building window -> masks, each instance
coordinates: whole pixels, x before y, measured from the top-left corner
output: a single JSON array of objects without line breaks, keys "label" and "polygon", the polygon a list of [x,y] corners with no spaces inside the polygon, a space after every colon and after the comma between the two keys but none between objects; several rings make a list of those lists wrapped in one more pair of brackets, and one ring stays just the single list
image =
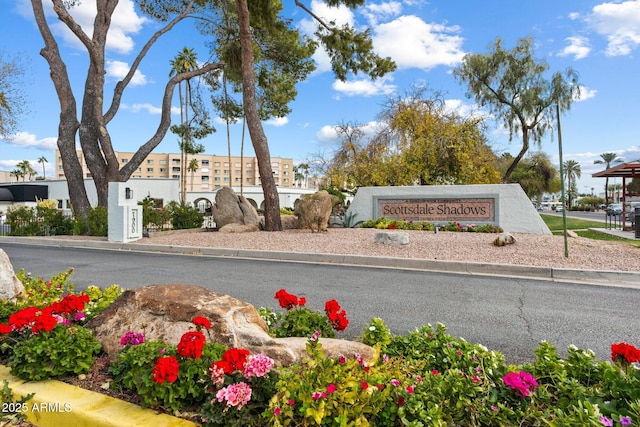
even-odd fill
[{"label": "building window", "polygon": [[234,167],[240,167],[242,166],[240,162],[236,162],[235,164],[234,162]]},{"label": "building window", "polygon": [[240,177],[236,177],[234,180],[234,182],[241,182],[241,178]]},{"label": "building window", "polygon": [[172,159],[172,165],[180,165],[181,162],[180,159]]},{"label": "building window", "polygon": [[124,158],[122,160],[121,158],[121,163],[125,164],[129,162],[127,161],[130,159]]},{"label": "building window", "polygon": [[228,162],[224,162],[224,166],[227,167],[229,166],[229,163]]},{"label": "building window", "polygon": [[225,177],[224,180],[226,182],[230,182],[230,178],[229,177]]},{"label": "building window", "polygon": [[152,168],[147,168],[147,172],[153,172],[154,170],[154,168],[150,167]]},{"label": "building window", "polygon": [[272,162],[271,166],[277,168],[279,167],[279,162]]},{"label": "building window", "polygon": [[172,167],[172,172],[178,172],[180,171],[180,167]]},{"label": "building window", "polygon": [[201,160],[201,166],[209,166],[209,160]]},{"label": "building window", "polygon": [[283,171],[283,175],[286,176],[288,175],[288,171]]},{"label": "building window", "polygon": [[214,162],[214,166],[220,166],[220,162]]},{"label": "building window", "polygon": [[154,160],[150,159],[148,159],[147,162],[147,164],[151,165],[154,164]]},{"label": "building window", "polygon": [[201,172],[209,172],[209,168],[207,167],[203,167],[202,169],[201,167]]},{"label": "building window", "polygon": [[176,179],[179,178],[179,175],[174,175],[176,174],[172,175],[172,178]]},{"label": "building window", "polygon": [[166,160],[161,160],[159,161],[160,165],[165,165],[167,164]]},{"label": "building window", "polygon": [[253,163],[249,163],[251,162],[247,163],[244,165],[248,168],[251,168],[253,165]]},{"label": "building window", "polygon": [[236,169],[235,174],[240,174],[243,172],[241,170],[237,170]]},{"label": "building window", "polygon": [[166,173],[167,172],[167,168],[160,168],[160,172],[162,173]]},{"label": "building window", "polygon": [[245,173],[247,175],[253,175],[253,170],[246,170]]},{"label": "building window", "polygon": [[205,175],[201,176],[201,181],[205,182],[209,182],[209,180],[210,180],[208,175]]},{"label": "building window", "polygon": [[283,178],[283,183],[289,183],[289,181],[286,177],[284,180]]},{"label": "building window", "polygon": [[214,174],[220,174],[221,171],[219,169],[215,169],[214,172]]},{"label": "building window", "polygon": [[289,164],[285,164],[287,163],[283,164],[283,168],[288,169],[289,168]]},{"label": "building window", "polygon": [[219,177],[214,177],[214,182],[220,182],[221,180],[221,178]]},{"label": "building window", "polygon": [[229,174],[230,170],[224,170],[224,174],[227,175]]}]

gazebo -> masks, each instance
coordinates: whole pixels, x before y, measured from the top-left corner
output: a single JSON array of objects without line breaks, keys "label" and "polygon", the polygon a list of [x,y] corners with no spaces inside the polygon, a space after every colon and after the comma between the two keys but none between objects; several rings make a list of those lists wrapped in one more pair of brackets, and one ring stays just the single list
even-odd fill
[{"label": "gazebo", "polygon": [[603,171],[592,174],[592,177],[597,178],[601,177],[608,178],[615,178],[622,177],[622,206],[623,210],[622,217],[622,224],[623,230],[625,229],[626,215],[626,202],[627,197],[640,196],[640,194],[627,192],[627,179],[640,178],[640,161],[634,161],[617,165]]}]

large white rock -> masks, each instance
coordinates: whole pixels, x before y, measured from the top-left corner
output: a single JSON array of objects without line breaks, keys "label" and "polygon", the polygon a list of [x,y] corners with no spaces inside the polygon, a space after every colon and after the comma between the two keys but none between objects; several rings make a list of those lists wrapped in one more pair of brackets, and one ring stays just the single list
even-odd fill
[{"label": "large white rock", "polygon": [[15,300],[16,296],[24,291],[24,288],[22,284],[16,276],[12,265],[8,256],[1,248],[0,250],[0,299],[5,300]]},{"label": "large white rock", "polygon": [[374,235],[374,241],[377,243],[381,243],[387,245],[407,245],[410,241],[410,237],[408,233],[404,232],[379,232]]}]

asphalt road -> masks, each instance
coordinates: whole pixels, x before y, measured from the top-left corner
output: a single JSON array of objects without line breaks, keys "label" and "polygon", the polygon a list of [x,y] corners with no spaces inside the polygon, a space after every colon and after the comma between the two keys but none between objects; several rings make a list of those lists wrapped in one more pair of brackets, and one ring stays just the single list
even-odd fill
[{"label": "asphalt road", "polygon": [[640,290],[633,289],[514,278],[475,276],[389,269],[206,257],[4,244],[0,246],[8,255],[16,271],[22,268],[36,276],[49,277],[72,266],[75,270],[72,279],[78,291],[90,284],[105,286],[116,283],[128,289],[151,284],[183,283],[203,286],[214,291],[227,294],[255,305],[278,308],[273,294],[281,287],[292,293],[306,296],[310,309],[323,310],[325,300],[336,298],[346,310],[351,323],[345,334],[346,338],[357,338],[372,317],[381,317],[395,334],[401,334],[425,324],[441,322],[446,325],[451,334],[502,352],[510,364],[534,359],[533,351],[540,340],[551,341],[564,355],[568,345],[593,349],[601,359],[609,359],[611,343],[626,341],[640,346]]}]

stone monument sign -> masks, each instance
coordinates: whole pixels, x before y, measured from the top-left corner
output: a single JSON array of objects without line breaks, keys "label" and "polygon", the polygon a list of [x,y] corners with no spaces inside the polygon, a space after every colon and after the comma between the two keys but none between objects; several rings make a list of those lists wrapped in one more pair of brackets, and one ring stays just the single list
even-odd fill
[{"label": "stone monument sign", "polygon": [[416,222],[420,221],[438,224],[445,224],[453,220],[464,225],[473,224],[477,225],[490,224],[502,227],[505,231],[541,234],[551,234],[549,230],[522,189],[519,184],[480,184],[476,185],[414,186],[360,187],[348,211],[357,214],[357,219],[365,221],[382,217],[399,220]]}]

